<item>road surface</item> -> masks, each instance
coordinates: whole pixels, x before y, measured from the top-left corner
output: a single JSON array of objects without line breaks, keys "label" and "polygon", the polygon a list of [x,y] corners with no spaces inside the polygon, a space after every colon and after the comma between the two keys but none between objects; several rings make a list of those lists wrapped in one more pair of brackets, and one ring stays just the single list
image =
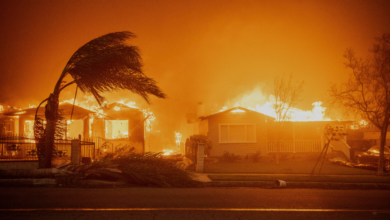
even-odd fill
[{"label": "road surface", "polygon": [[308,189],[274,189],[252,188],[206,188],[184,189],[138,188],[0,188],[0,219],[146,219],[355,219],[390,219],[390,191],[380,190],[330,190]]}]

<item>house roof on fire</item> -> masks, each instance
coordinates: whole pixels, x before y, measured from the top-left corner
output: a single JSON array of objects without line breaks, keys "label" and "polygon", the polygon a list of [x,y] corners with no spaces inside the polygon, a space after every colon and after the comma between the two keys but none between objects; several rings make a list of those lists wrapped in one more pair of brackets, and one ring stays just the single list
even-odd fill
[{"label": "house roof on fire", "polygon": [[264,114],[256,111],[251,110],[246,108],[240,107],[233,107],[235,108],[227,109],[227,110],[212,114],[207,116],[201,117],[199,118],[202,120],[209,119],[207,118],[213,117],[217,115],[224,114],[230,112],[249,112],[259,114],[264,116],[272,120],[276,119],[275,118]]},{"label": "house roof on fire", "polygon": [[136,117],[141,117],[143,116],[143,112],[139,109],[134,107],[130,107],[126,105],[116,102],[110,104],[104,108],[103,107],[103,111],[108,119],[118,120],[122,120],[131,118]]},{"label": "house roof on fire", "polygon": [[[31,108],[27,109],[20,110],[4,113],[4,115],[9,116],[30,116],[34,117],[36,112],[37,108]],[[86,116],[91,113],[95,113],[95,112],[85,109],[76,105],[74,105],[73,114],[72,118],[77,119],[83,118]],[[68,103],[64,103],[59,105],[59,109],[61,110],[61,115],[64,116],[69,116],[73,113],[72,112],[73,105]],[[40,107],[38,111],[38,115],[40,116],[44,116],[45,114],[45,107]]]}]

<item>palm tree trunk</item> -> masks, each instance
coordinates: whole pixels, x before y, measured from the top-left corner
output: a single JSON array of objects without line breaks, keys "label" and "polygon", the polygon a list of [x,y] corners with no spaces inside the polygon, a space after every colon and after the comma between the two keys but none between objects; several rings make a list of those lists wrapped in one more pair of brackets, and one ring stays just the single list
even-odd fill
[{"label": "palm tree trunk", "polygon": [[47,123],[46,125],[45,132],[45,144],[44,142],[45,150],[45,168],[51,168],[52,164],[53,151],[54,147],[55,131],[58,112],[58,95],[52,94],[51,93],[48,101],[45,107],[45,115]]}]

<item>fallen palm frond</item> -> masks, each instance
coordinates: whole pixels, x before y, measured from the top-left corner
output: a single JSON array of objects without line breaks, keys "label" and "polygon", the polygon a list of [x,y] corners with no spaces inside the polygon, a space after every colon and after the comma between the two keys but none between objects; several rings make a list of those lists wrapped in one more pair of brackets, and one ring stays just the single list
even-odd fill
[{"label": "fallen palm frond", "polygon": [[136,183],[144,185],[155,185],[161,187],[196,187],[201,185],[199,182],[192,180],[187,171],[181,169],[182,166],[173,161],[166,160],[162,158],[160,153],[146,153],[144,154],[139,154],[129,155],[129,157],[121,159],[120,164],[118,168],[122,170],[125,175],[130,182]]},{"label": "fallen palm frond", "polygon": [[61,172],[61,181],[66,182],[67,175],[72,180],[76,179],[75,174],[87,179],[93,179],[115,181],[122,181],[141,186],[173,187],[203,187],[202,183],[191,178],[186,170],[182,169],[183,166],[173,161],[163,159],[160,153],[146,153],[142,154],[129,154],[116,159],[107,159],[95,162],[89,165],[66,165],[56,168],[68,172]]}]

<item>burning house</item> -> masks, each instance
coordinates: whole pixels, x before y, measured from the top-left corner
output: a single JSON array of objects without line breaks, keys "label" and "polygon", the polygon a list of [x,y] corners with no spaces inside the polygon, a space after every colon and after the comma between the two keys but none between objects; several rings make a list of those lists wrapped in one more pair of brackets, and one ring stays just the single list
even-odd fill
[{"label": "burning house", "polygon": [[145,152],[145,141],[144,137],[145,129],[144,123],[148,118],[148,116],[144,116],[144,112],[137,108],[131,107],[127,105],[119,103],[113,103],[108,105],[103,108],[103,114],[99,115],[92,120],[91,129],[91,138],[98,138],[100,137],[116,146],[123,146],[127,145],[135,148],[136,152],[140,153]]},{"label": "burning house", "polygon": [[9,112],[11,112],[18,111],[19,109],[5,105],[0,104],[0,136],[5,135],[11,135],[18,132],[17,128],[19,127],[15,126],[15,122],[18,118],[18,116],[6,116],[5,114]]},{"label": "burning house", "polygon": [[[82,140],[87,140],[95,142],[95,147],[99,148],[105,143],[109,143],[112,151],[117,147],[123,147],[125,146],[134,147],[136,152],[140,153],[145,152],[144,133],[144,124],[147,118],[141,110],[119,103],[115,103],[105,106],[101,112],[86,109],[79,106],[64,102],[59,105],[60,113],[64,121],[65,130],[63,139],[72,139],[81,137]],[[20,110],[6,111],[0,116],[0,135],[18,135],[29,138],[33,138],[34,134],[33,130],[35,114],[44,119],[45,117],[45,107],[40,107],[37,112],[37,108],[32,108]]]},{"label": "burning house", "polygon": [[[94,112],[80,107],[71,105],[72,104],[64,103],[59,106],[61,117],[65,120],[64,124],[66,127],[66,131],[64,135],[64,139],[69,139],[78,138],[80,134],[83,140],[89,137],[88,134],[89,119]],[[45,107],[40,107],[37,112],[37,108],[32,108],[15,111],[4,113],[4,115],[10,118],[14,118],[14,123],[11,125],[15,128],[13,134],[17,134],[25,137],[32,138],[34,137],[33,127],[34,125],[34,120],[36,112],[39,117],[45,118]],[[73,108],[73,114],[71,113]]]},{"label": "burning house", "polygon": [[[243,156],[260,151],[262,155],[272,154],[277,152],[277,144],[278,138],[276,126],[277,122],[270,116],[256,111],[241,107],[236,107],[213,114],[207,116],[203,116],[204,112],[201,102],[198,106],[197,116],[187,114],[187,121],[189,125],[189,134],[198,134],[207,136],[213,143],[212,156],[222,156],[224,151]],[[281,143],[280,152],[285,153],[301,153],[320,152],[325,144],[324,129],[326,125],[345,127],[353,122],[349,121],[287,121],[283,130],[284,135]],[[350,158],[350,148],[347,143],[346,136],[341,140],[335,140],[330,142],[330,148],[334,151],[342,153],[346,158]]]}]

